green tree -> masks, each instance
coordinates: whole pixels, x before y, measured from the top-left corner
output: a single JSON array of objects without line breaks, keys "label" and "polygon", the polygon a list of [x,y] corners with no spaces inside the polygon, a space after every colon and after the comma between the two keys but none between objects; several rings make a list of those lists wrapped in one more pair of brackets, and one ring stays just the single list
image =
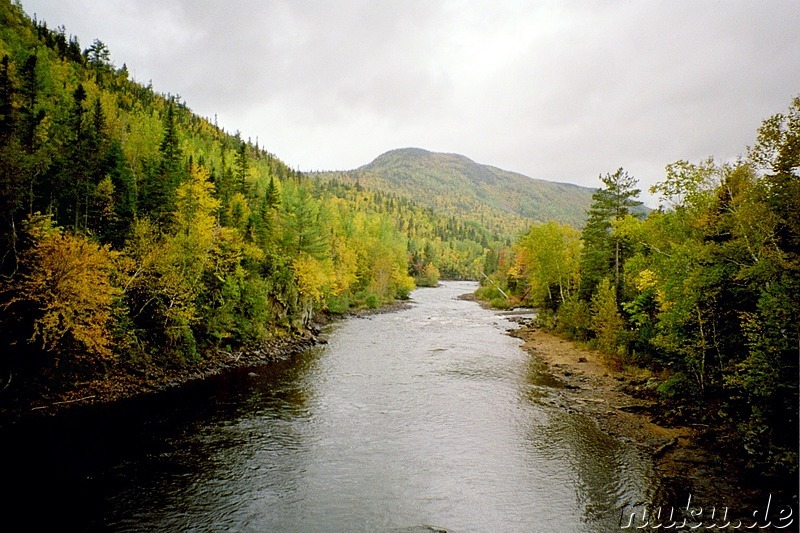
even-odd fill
[{"label": "green tree", "polygon": [[20,108],[21,122],[21,141],[24,149],[29,152],[33,152],[36,128],[44,118],[45,114],[44,110],[40,109],[38,105],[39,99],[39,85],[37,73],[38,56],[34,53],[27,58],[20,72],[21,80],[21,87],[20,91],[22,100],[22,104]]},{"label": "green tree", "polygon": [[328,253],[328,241],[322,226],[321,212],[319,203],[313,198],[305,188],[294,185],[290,187],[284,187],[284,197],[281,203],[281,218],[282,246],[291,256],[295,256],[302,252],[318,259],[324,259]]},{"label": "green tree", "polygon": [[0,146],[5,146],[16,128],[17,119],[14,104],[15,91],[9,70],[10,62],[9,56],[5,54],[0,62]]},{"label": "green tree", "polygon": [[641,191],[635,187],[637,180],[620,167],[616,172],[599,177],[603,185],[593,195],[586,225],[582,231],[583,249],[581,259],[581,294],[584,299],[588,299],[601,279],[610,277],[618,302],[621,295],[624,262],[630,251],[630,245],[623,237],[612,233],[612,222],[636,213],[633,209],[642,204],[636,198]]},{"label": "green tree", "polygon": [[579,283],[579,263],[581,244],[579,232],[570,226],[561,225],[555,222],[533,225],[528,233],[519,240],[515,247],[514,265],[509,269],[509,277],[515,281],[514,290],[524,303],[555,311],[561,303],[571,298]]},{"label": "green tree", "polygon": [[249,165],[248,166],[247,145],[245,142],[241,141],[237,148],[236,155],[236,174],[240,189],[239,192],[246,197],[248,194],[247,180]]},{"label": "green tree", "polygon": [[596,345],[602,352],[612,357],[612,361],[619,365],[625,361],[619,355],[625,353],[624,336],[625,322],[619,312],[614,287],[605,277],[598,285],[591,302],[592,320],[592,328],[594,332]]},{"label": "green tree", "polygon": [[143,212],[151,214],[164,225],[168,224],[170,215],[175,209],[175,191],[185,176],[183,157],[177,129],[174,102],[170,100],[166,105],[163,115],[162,136],[159,145],[159,159],[157,170],[148,176],[142,187],[140,206]]}]

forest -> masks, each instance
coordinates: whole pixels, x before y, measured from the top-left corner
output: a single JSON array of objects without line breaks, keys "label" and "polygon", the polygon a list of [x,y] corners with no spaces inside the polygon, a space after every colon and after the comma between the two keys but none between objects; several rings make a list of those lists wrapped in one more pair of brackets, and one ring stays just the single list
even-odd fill
[{"label": "forest", "polygon": [[470,218],[443,213],[397,192],[368,188],[351,176],[330,174],[319,180],[292,169],[264,147],[193,113],[179,95],[163,94],[132,79],[125,65],[113,66],[107,46],[97,39],[84,50],[75,36],[29,17],[11,0],[0,0],[0,394],[8,397],[28,390],[60,390],[118,369],[137,374],[154,367],[190,367],[218,349],[231,350],[304,334],[317,313],[344,313],[359,307],[374,308],[407,296],[415,286],[435,286],[440,278],[485,279],[478,295],[499,307],[536,306],[542,326],[603,351],[610,365],[646,368],[658,378],[663,417],[711,428],[715,445],[743,453],[753,466],[796,475],[798,460],[798,367],[800,344],[800,96],[786,110],[764,121],[745,157],[733,163],[675,161],[651,192],[660,198],[660,208],[646,214],[639,206],[637,180],[622,169],[601,176],[583,229],[553,221],[534,224],[519,236],[513,234],[530,220],[499,220],[489,211]]},{"label": "forest", "polygon": [[219,128],[214,120],[198,117],[178,95],[163,94],[132,79],[125,65],[113,66],[107,46],[98,39],[83,50],[77,37],[27,16],[18,4],[0,1],[0,343],[0,387],[7,396],[22,388],[55,390],[107,373],[111,367],[138,374],[152,367],[187,367],[218,349],[231,350],[303,334],[316,313],[344,313],[359,307],[373,308],[407,296],[416,285],[436,285],[441,274],[453,278],[473,278],[497,257],[490,252],[504,238],[477,224],[438,214],[405,198],[330,179],[321,184],[292,169],[256,142]]},{"label": "forest", "polygon": [[660,198],[660,207],[645,217],[636,211],[638,197],[637,180],[622,168],[599,177],[603,186],[594,194],[586,225],[580,230],[553,222],[535,225],[502,254],[498,271],[479,290],[480,296],[503,308],[524,305],[540,308],[539,325],[599,349],[612,366],[645,368],[659,379],[656,394],[663,408],[662,418],[704,428],[711,445],[747,458],[749,466],[760,473],[796,476],[798,463],[798,363],[800,359],[800,97],[795,97],[787,111],[766,119],[757,131],[755,142],[738,162],[720,164],[711,158],[693,163],[682,160],[666,165],[665,178],[650,190]]}]

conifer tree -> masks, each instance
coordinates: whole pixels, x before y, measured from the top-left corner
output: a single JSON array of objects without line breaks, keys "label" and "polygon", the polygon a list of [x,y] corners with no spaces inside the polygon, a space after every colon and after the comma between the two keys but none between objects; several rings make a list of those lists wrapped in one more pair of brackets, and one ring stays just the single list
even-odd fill
[{"label": "conifer tree", "polygon": [[8,55],[4,55],[0,65],[0,146],[5,146],[15,129],[16,123],[16,119],[13,106],[14,88],[9,73],[9,68],[10,60]]},{"label": "conifer tree", "polygon": [[593,193],[593,201],[588,214],[588,219],[582,233],[584,244],[581,260],[581,295],[583,299],[589,300],[600,280],[608,276],[612,281],[616,296],[619,302],[622,282],[622,266],[629,251],[623,237],[612,234],[612,222],[634,213],[633,209],[642,204],[636,198],[641,191],[635,187],[637,180],[620,167],[616,172],[599,177],[604,186]]},{"label": "conifer tree", "polygon": [[157,170],[144,181],[141,193],[141,205],[142,211],[153,215],[164,224],[168,224],[170,215],[175,210],[175,192],[186,173],[183,164],[183,156],[178,136],[175,117],[174,103],[171,99],[167,104],[163,120],[163,133],[159,148],[160,159]]},{"label": "conifer tree", "polygon": [[72,213],[73,229],[79,229],[83,217],[83,226],[86,227],[87,209],[88,205],[90,170],[89,166],[91,158],[88,129],[84,123],[86,111],[84,105],[87,95],[84,86],[80,83],[73,93],[73,104],[70,111],[69,124],[69,142],[67,146],[67,155],[62,170],[59,193],[64,195],[60,204],[62,217],[68,213]]},{"label": "conifer tree", "polygon": [[22,124],[21,139],[23,147],[29,152],[33,152],[34,144],[35,130],[39,123],[43,120],[45,115],[43,110],[37,109],[39,91],[36,67],[38,61],[35,53],[32,53],[26,60],[21,70],[21,94],[22,104],[20,110]]},{"label": "conifer tree", "polygon": [[247,195],[247,185],[246,180],[248,172],[247,147],[246,142],[241,142],[237,148],[236,157],[236,175],[239,187],[239,192],[246,197]]}]

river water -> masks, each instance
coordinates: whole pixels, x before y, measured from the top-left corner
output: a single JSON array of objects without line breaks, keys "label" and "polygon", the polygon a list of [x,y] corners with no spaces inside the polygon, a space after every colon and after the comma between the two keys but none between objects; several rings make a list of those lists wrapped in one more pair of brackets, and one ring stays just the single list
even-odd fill
[{"label": "river water", "polygon": [[587,532],[618,531],[622,507],[651,500],[659,489],[649,458],[635,447],[603,435],[590,420],[550,405],[547,398],[558,393],[557,383],[505,333],[514,325],[504,316],[457,297],[476,288],[470,282],[447,282],[437,289],[418,289],[412,293],[412,305],[407,310],[340,321],[326,332],[330,343],[288,360],[232,373],[153,397],[100,408],[72,410],[61,416],[0,433],[11,460],[5,468],[6,487],[15,487],[6,516],[22,518],[28,526],[80,526],[86,530],[149,531],[155,530],[306,531],[427,531],[434,527],[456,532],[477,531]]}]

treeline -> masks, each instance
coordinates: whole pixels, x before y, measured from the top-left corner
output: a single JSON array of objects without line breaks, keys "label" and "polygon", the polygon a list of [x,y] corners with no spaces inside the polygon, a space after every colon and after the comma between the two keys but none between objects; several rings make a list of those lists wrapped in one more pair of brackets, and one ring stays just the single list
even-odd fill
[{"label": "treeline", "polygon": [[77,38],[28,18],[17,4],[0,2],[0,335],[0,389],[37,382],[52,385],[99,373],[119,363],[136,368],[190,364],[216,348],[231,349],[303,332],[316,311],[344,312],[353,307],[373,307],[407,296],[416,283],[435,285],[440,274],[469,277],[481,268],[492,237],[467,224],[437,216],[407,200],[336,183],[319,184],[294,171],[262,147],[193,114],[179,96],[165,95],[129,79],[127,68],[111,65],[107,47],[98,40],[82,51]]},{"label": "treeline", "polygon": [[323,195],[341,199],[363,211],[375,213],[393,222],[397,230],[406,237],[410,271],[418,286],[435,286],[440,276],[446,279],[478,279],[483,271],[494,272],[497,266],[494,251],[511,242],[511,237],[504,237],[505,233],[489,231],[483,224],[454,215],[446,216],[398,194],[365,188],[358,183],[352,183],[345,178],[329,177],[321,180],[319,173],[310,177],[317,182]]},{"label": "treeline", "polygon": [[568,337],[590,343],[605,353],[612,364],[645,367],[661,378],[658,391],[666,407],[685,421],[714,429],[721,447],[731,443],[745,451],[752,465],[770,465],[772,472],[797,473],[798,413],[798,363],[800,357],[800,98],[795,98],[788,112],[765,120],[746,159],[733,164],[718,164],[712,159],[695,163],[679,161],[667,166],[665,180],[651,188],[663,203],[645,219],[635,214],[637,199],[636,180],[621,169],[600,178],[603,185],[596,193],[583,231],[553,223],[535,226],[502,255],[499,271],[479,290],[482,296],[500,306],[528,305],[540,308],[542,324]]}]

